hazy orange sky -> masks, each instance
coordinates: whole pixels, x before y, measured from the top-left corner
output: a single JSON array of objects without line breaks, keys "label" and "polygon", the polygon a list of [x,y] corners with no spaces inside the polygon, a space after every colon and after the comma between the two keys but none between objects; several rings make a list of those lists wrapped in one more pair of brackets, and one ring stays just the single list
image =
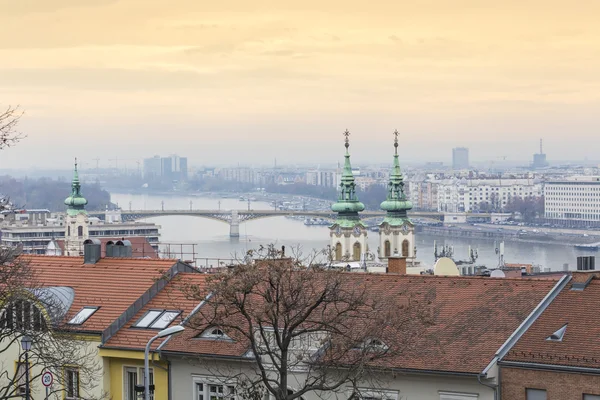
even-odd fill
[{"label": "hazy orange sky", "polygon": [[253,163],[271,163],[275,155],[280,163],[340,161],[343,152],[341,132],[347,128],[353,133],[352,152],[355,162],[388,162],[394,128],[402,132],[404,160],[449,160],[452,146],[470,146],[472,159],[479,160],[507,155],[509,160],[526,160],[537,148],[538,139],[544,136],[549,159],[597,158],[600,119],[600,1],[506,0],[287,1],[241,0],[0,0],[0,105],[20,104],[26,112],[20,128],[30,136],[21,145],[0,154],[0,168],[26,165],[65,167],[75,155],[91,164],[97,156],[106,165],[111,157],[137,159],[157,153],[189,155],[192,164]]}]

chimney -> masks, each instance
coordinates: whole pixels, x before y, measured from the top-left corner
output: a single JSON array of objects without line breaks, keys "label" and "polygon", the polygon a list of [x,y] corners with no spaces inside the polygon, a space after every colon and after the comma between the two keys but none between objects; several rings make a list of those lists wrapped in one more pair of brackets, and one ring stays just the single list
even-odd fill
[{"label": "chimney", "polygon": [[580,256],[578,257],[577,258],[577,271],[580,271],[595,270],[595,257],[593,256]]},{"label": "chimney", "polygon": [[101,242],[97,239],[88,239],[84,241],[84,264],[96,264],[100,260],[101,256]]},{"label": "chimney", "polygon": [[407,269],[406,258],[395,254],[392,256],[388,257],[388,262],[387,273],[401,274],[404,275],[407,273]]},{"label": "chimney", "polygon": [[131,258],[132,256],[132,246],[130,241],[128,240],[120,240],[115,243],[113,250],[113,255],[114,257],[118,257]]},{"label": "chimney", "polygon": [[106,242],[105,249],[105,257],[114,257],[114,246],[115,246],[113,241],[110,240]]}]

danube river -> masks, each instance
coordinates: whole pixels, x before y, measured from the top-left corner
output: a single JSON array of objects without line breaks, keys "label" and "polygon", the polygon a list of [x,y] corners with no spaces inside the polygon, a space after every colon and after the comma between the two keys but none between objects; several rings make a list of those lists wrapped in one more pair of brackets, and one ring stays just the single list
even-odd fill
[{"label": "danube river", "polygon": [[[302,221],[280,217],[265,218],[240,224],[240,238],[229,238],[229,225],[224,222],[198,217],[168,216],[147,219],[161,226],[161,242],[174,244],[173,251],[184,249],[184,253],[191,253],[193,243],[197,258],[231,258],[240,257],[249,249],[255,249],[262,245],[273,243],[279,247],[284,245],[288,248],[300,248],[305,255],[316,249],[324,249],[329,243],[329,234],[327,226],[305,226]],[[240,210],[249,207],[246,202],[228,198],[170,195],[137,195],[113,193],[110,199],[124,209],[160,210],[164,202],[164,209],[189,209],[191,204],[192,209],[203,209]],[[509,263],[530,263],[554,270],[561,270],[566,262],[572,270],[576,267],[576,255],[586,255],[593,254],[574,249],[573,247],[556,244],[537,244],[517,242],[505,242],[505,261]],[[499,263],[495,250],[498,245],[494,240],[484,239],[456,238],[421,234],[416,235],[417,257],[423,264],[430,266],[434,263],[434,244],[454,246],[454,259],[467,259],[469,246],[478,249],[479,258],[477,262],[493,268]],[[374,253],[378,246],[378,233],[369,231],[369,247]],[[268,203],[251,202],[252,209],[272,209]],[[189,254],[184,254],[183,259],[190,258]]]}]

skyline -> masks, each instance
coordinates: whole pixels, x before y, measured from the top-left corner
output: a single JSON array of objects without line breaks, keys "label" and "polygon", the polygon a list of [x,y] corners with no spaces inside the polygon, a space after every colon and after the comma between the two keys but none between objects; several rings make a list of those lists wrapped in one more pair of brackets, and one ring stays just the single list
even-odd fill
[{"label": "skyline", "polygon": [[4,11],[0,16],[0,76],[1,104],[20,104],[25,113],[19,127],[29,138],[2,153],[0,168],[29,166],[63,168],[73,157],[139,159],[157,154],[182,153],[195,165],[217,164],[227,157],[248,165],[277,158],[283,163],[334,163],[343,159],[343,130],[352,131],[351,154],[355,163],[384,163],[391,157],[394,128],[401,132],[400,158],[406,162],[449,160],[452,147],[469,147],[473,162],[507,156],[507,161],[530,160],[542,136],[549,161],[595,158],[593,146],[584,145],[599,132],[600,86],[600,30],[594,19],[600,12],[600,3],[592,1],[531,1],[525,6],[514,0],[497,4],[490,1],[423,1],[416,3],[309,1],[292,5],[273,1],[239,2],[178,1],[178,8],[163,0],[74,0],[1,2]]}]

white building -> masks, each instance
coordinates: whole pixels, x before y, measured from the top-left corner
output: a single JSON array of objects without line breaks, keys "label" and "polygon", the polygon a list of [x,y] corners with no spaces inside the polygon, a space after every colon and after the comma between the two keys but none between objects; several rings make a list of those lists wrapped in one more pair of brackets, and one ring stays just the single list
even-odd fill
[{"label": "white building", "polygon": [[543,195],[543,184],[533,179],[460,179],[454,178],[439,181],[437,190],[438,198],[438,211],[447,212],[470,212],[477,211],[486,203],[493,209],[499,210],[505,207],[509,203],[511,199],[517,197],[524,198],[531,197],[538,198]]},{"label": "white building", "polygon": [[581,176],[559,181],[549,182],[545,184],[545,215],[546,219],[571,221],[592,222],[600,223],[600,177],[596,176]]}]

